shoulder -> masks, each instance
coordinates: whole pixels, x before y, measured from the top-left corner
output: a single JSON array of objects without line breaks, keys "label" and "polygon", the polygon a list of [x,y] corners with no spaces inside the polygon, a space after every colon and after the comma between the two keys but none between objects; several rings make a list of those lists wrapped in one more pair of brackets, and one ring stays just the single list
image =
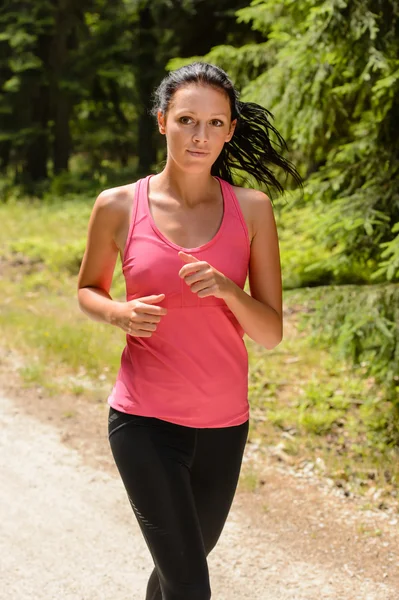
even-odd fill
[{"label": "shoulder", "polygon": [[119,237],[119,233],[129,221],[134,200],[134,195],[137,181],[133,183],[103,190],[97,197],[94,204],[91,217],[91,222],[97,224],[97,226],[105,229],[114,237]]},{"label": "shoulder", "polygon": [[106,214],[110,216],[124,211],[128,205],[132,203],[137,182],[103,190],[97,197],[94,205],[94,209],[99,212]]},{"label": "shoulder", "polygon": [[265,203],[271,206],[271,202],[268,196],[263,192],[259,190],[251,188],[247,188],[236,186],[232,186],[235,193],[239,201],[249,205],[252,209],[257,210],[262,207]]},{"label": "shoulder", "polygon": [[127,229],[129,226],[132,209],[134,202],[134,196],[137,182],[103,190],[96,198],[91,214],[89,226],[89,235],[103,239],[112,239],[115,244],[120,250],[124,247],[124,243],[127,236]]},{"label": "shoulder", "polygon": [[247,188],[236,186],[232,186],[234,192],[238,201],[247,225],[251,241],[256,234],[260,227],[264,227],[268,223],[273,223],[274,220],[272,204],[270,198],[262,191],[251,188]]}]

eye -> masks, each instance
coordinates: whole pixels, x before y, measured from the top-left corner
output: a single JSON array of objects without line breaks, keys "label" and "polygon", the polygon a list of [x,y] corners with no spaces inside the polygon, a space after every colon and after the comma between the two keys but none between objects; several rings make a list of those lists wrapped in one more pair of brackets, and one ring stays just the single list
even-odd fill
[{"label": "eye", "polygon": [[222,121],[218,119],[215,119],[211,121],[212,125],[217,126],[215,127],[220,127],[224,125],[223,121]]},{"label": "eye", "polygon": [[189,124],[191,122],[191,118],[187,116],[183,116],[179,118],[179,122],[181,122],[183,124]]}]

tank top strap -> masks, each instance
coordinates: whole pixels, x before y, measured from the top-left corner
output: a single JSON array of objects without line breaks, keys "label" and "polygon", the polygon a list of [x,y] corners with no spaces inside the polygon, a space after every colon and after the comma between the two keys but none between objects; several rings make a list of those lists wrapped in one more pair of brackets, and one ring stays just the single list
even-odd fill
[{"label": "tank top strap", "polygon": [[149,175],[137,181],[137,189],[135,195],[136,210],[135,221],[139,222],[146,216],[147,212],[147,204],[148,200],[147,198],[148,182],[151,175]]},{"label": "tank top strap", "polygon": [[238,220],[243,230],[246,240],[247,244],[249,248],[249,237],[247,225],[240,205],[232,185],[227,181],[217,177],[222,187],[222,191],[225,201],[225,207],[226,215],[227,219],[233,218]]},{"label": "tank top strap", "polygon": [[141,220],[144,214],[143,199],[143,188],[145,189],[147,178],[143,178],[138,180],[135,185],[134,195],[132,199],[132,205],[131,214],[128,233],[125,246],[124,252],[123,263],[126,258],[127,254],[131,241],[136,223]]},{"label": "tank top strap", "polygon": [[235,210],[234,206],[234,202],[231,195],[231,191],[227,182],[216,175],[215,177],[218,181],[220,185],[222,194],[224,201],[224,219],[229,219],[233,212],[234,217]]}]

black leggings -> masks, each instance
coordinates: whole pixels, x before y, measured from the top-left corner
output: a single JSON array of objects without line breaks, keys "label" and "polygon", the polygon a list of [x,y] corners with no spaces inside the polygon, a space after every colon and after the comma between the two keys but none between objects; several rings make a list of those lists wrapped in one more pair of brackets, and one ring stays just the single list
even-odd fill
[{"label": "black leggings", "polygon": [[215,545],[222,531],[234,497],[248,433],[248,421],[241,425],[232,427],[200,429],[183,426],[153,418],[125,414],[110,408],[109,417],[109,439],[112,452],[131,504],[155,564],[147,586],[146,600],[209,600],[211,596],[207,561],[206,557]]}]

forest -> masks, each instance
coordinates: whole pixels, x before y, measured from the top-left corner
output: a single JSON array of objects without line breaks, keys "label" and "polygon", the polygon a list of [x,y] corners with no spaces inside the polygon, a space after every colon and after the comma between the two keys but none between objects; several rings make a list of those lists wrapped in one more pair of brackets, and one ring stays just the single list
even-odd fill
[{"label": "forest", "polygon": [[[107,378],[120,353],[120,345],[98,365],[93,357],[102,347],[101,336],[79,320],[80,334],[70,320],[56,324],[50,299],[70,311],[72,290],[84,248],[87,219],[96,195],[102,190],[162,169],[166,149],[150,112],[153,91],[167,71],[200,59],[224,68],[239,89],[241,100],[259,103],[273,114],[273,123],[286,142],[285,156],[295,164],[303,179],[303,188],[275,173],[286,191],[283,195],[268,189],[278,222],[287,313],[293,315],[298,336],[292,351],[303,364],[290,369],[296,379],[307,356],[309,378],[287,395],[283,362],[271,367],[254,348],[252,393],[260,423],[269,418],[274,431],[294,431],[301,444],[285,445],[286,453],[302,453],[306,435],[325,436],[339,458],[344,441],[357,460],[388,465],[399,451],[399,2],[394,0],[126,0],[2,0],[0,11],[0,148],[1,276],[8,292],[0,317],[6,347],[38,351],[37,360],[22,367],[21,373],[28,384],[45,386],[49,361],[62,365],[59,375],[69,373],[76,394],[87,393],[86,375]],[[399,484],[398,467],[384,477],[390,485]],[[28,298],[33,313],[23,316],[23,298]],[[50,335],[45,333],[59,327],[64,335]],[[319,441],[306,451],[320,450]],[[337,371],[345,370],[345,384]]]}]

